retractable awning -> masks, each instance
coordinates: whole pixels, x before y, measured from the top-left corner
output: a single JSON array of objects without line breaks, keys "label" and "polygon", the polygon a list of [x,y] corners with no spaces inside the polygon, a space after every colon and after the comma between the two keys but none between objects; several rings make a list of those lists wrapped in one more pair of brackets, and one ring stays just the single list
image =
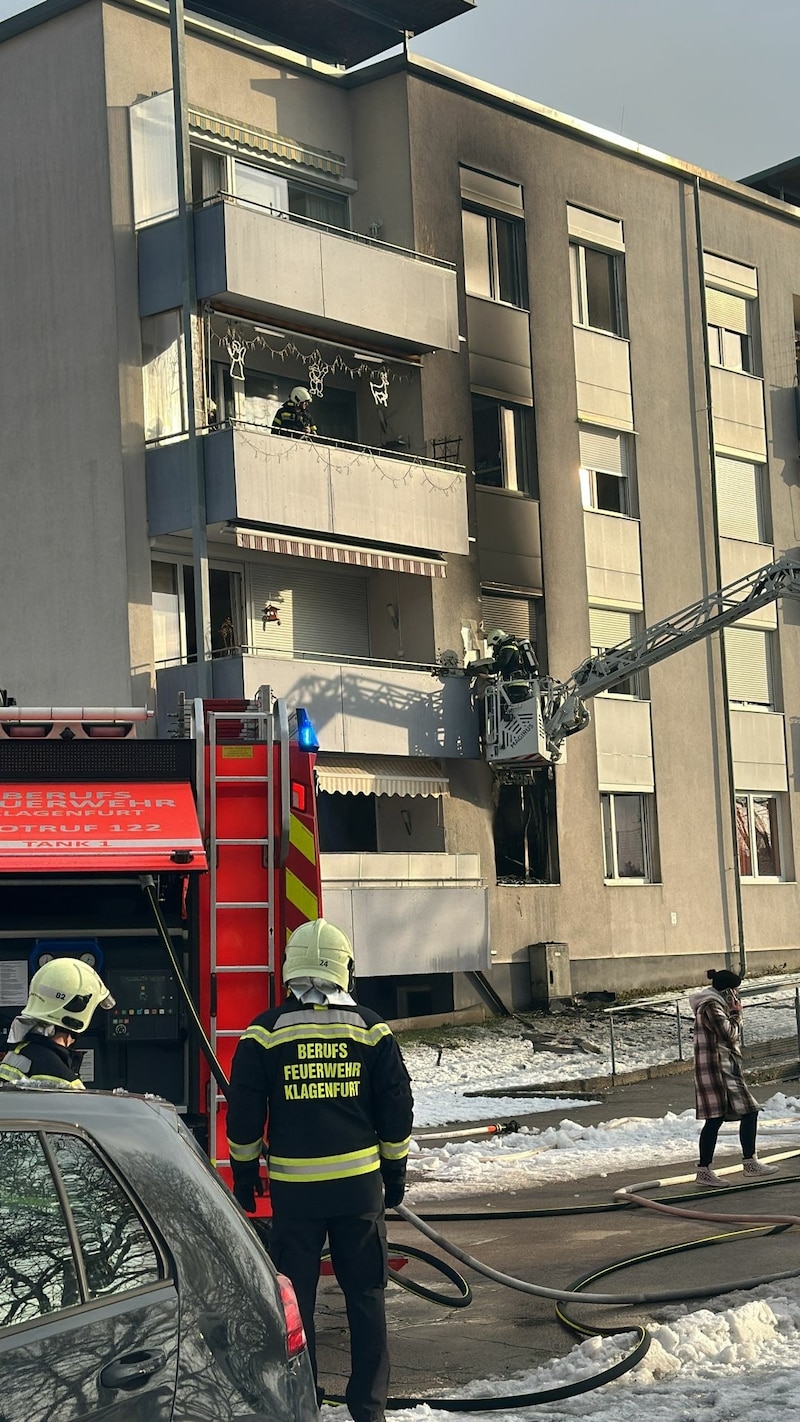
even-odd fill
[{"label": "retractable awning", "polygon": [[266,533],[259,533],[236,530],[236,542],[239,547],[301,558],[314,559],[382,570],[439,578],[446,577],[446,564],[442,558],[420,557],[357,546],[329,543],[317,540]]},{"label": "retractable awning", "polygon": [[203,871],[207,864],[191,785],[184,782],[103,782],[86,781],[41,783],[4,781],[0,783],[0,873],[109,872],[149,873]]},{"label": "retractable awning", "polygon": [[329,792],[402,796],[449,796],[449,783],[436,761],[419,758],[334,755],[320,756],[315,767],[318,789]]}]

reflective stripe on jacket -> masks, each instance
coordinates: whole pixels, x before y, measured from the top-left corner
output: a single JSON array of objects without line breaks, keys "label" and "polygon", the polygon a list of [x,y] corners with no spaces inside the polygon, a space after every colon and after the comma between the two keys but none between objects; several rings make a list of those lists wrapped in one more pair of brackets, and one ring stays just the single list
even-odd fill
[{"label": "reflective stripe on jacket", "polygon": [[42,1088],[52,1088],[84,1090],[85,1086],[73,1065],[71,1052],[40,1033],[30,1033],[0,1059],[0,1083],[16,1083],[24,1081]]},{"label": "reflective stripe on jacket", "polygon": [[268,1163],[274,1207],[296,1216],[317,1217],[379,1210],[382,1198],[381,1171],[384,1161],[394,1173],[403,1173],[410,1140],[413,1106],[409,1078],[399,1049],[388,1025],[375,1013],[355,1005],[309,1006],[294,999],[258,1017],[242,1037],[234,1055],[228,1110],[229,1153],[233,1169],[249,1166],[260,1156],[267,1113],[269,1145]]}]

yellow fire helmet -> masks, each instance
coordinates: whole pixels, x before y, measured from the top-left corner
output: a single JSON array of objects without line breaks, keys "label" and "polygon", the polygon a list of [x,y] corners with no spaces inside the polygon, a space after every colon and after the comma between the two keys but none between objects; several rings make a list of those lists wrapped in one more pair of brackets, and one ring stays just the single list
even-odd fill
[{"label": "yellow fire helmet", "polygon": [[116,1003],[94,968],[77,959],[63,957],[53,959],[38,969],[31,980],[28,999],[23,1012],[24,1017],[47,1023],[77,1035],[86,1030],[97,1006],[110,1010]]},{"label": "yellow fire helmet", "polygon": [[287,943],[282,976],[285,984],[301,978],[318,978],[335,984],[343,990],[348,991],[351,985],[354,959],[351,943],[344,932],[323,918],[301,924],[291,935]]}]

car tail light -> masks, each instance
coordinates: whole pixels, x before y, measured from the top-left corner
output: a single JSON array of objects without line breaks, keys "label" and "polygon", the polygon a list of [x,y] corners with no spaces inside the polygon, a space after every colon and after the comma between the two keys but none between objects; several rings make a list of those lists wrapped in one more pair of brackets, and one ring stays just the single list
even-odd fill
[{"label": "car tail light", "polygon": [[285,1321],[287,1357],[291,1360],[304,1350],[307,1345],[306,1337],[295,1292],[292,1284],[288,1277],[279,1273],[278,1280]]}]

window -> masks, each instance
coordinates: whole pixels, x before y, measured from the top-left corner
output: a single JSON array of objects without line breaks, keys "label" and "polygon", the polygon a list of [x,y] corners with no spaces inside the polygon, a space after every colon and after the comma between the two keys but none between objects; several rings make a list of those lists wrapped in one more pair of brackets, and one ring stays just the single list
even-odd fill
[{"label": "window", "polygon": [[533,429],[533,411],[527,407],[508,405],[487,396],[472,394],[472,407],[475,473],[477,484],[535,495],[535,451]]},{"label": "window", "polygon": [[750,316],[752,301],[738,295],[711,287],[705,287],[710,363],[715,366],[749,373],[753,371],[750,329]]},{"label": "window", "polygon": [[650,882],[652,877],[651,836],[649,822],[653,817],[654,799],[652,795],[638,794],[602,793],[601,798],[604,856],[604,873],[606,881],[627,881]]},{"label": "window", "polygon": [[631,440],[628,435],[590,426],[580,426],[581,491],[583,507],[601,512],[630,516],[634,516],[633,463]]},{"label": "window", "polygon": [[144,424],[145,441],[155,441],[181,435],[186,429],[185,392],[185,371],[182,340],[180,310],[172,310],[141,319],[141,330]]},{"label": "window", "polygon": [[[157,1282],[165,1276],[158,1254],[129,1198],[105,1165],[86,1141],[66,1133],[42,1134],[26,1131],[0,1133],[0,1274],[0,1327],[21,1324],[92,1300]],[[80,1272],[53,1176],[60,1176],[80,1251]]]},{"label": "window", "polygon": [[782,877],[780,845],[779,797],[738,793],[735,801],[738,863],[740,875],[744,878],[768,878],[777,879]]},{"label": "window", "polygon": [[573,322],[578,325],[608,332],[618,336],[624,336],[622,277],[622,258],[620,254],[576,243],[570,243],[570,266]]},{"label": "window", "polygon": [[53,1134],[49,1139],[54,1159],[63,1180],[73,1217],[86,1273],[88,1296],[93,1299],[115,1294],[158,1282],[163,1276],[158,1257],[138,1215],[126,1193],[105,1165],[86,1142],[68,1134]]},{"label": "window", "polygon": [[536,617],[537,602],[542,603],[540,599],[499,595],[484,591],[481,596],[482,608],[482,620],[484,631],[487,636],[495,629],[501,629],[514,637],[529,639],[536,649],[537,638]]},{"label": "window", "polygon": [[766,533],[765,494],[766,467],[718,455],[715,459],[719,536],[760,543],[768,541]]},{"label": "window", "polygon": [[731,627],[723,631],[725,650],[729,701],[738,703],[772,708],[773,701],[772,634],[758,629]]},{"label": "window", "polygon": [[342,229],[349,229],[349,207],[347,195],[343,193],[329,192],[319,188],[301,186],[289,182],[288,205],[290,213],[300,216],[323,225],[329,225]]},{"label": "window", "polygon": [[466,289],[469,294],[520,307],[526,307],[526,296],[524,275],[524,230],[521,222],[497,214],[481,212],[465,207],[462,212],[462,219]]},{"label": "window", "polygon": [[69,1240],[66,1223],[42,1146],[33,1132],[8,1132],[0,1134],[0,1259],[4,1260],[0,1274],[0,1327],[23,1323],[77,1304],[81,1301],[76,1267]]},{"label": "window", "polygon": [[[591,652],[593,656],[601,655],[610,649],[628,641],[636,635],[639,630],[640,619],[636,614],[605,608],[589,608]],[[610,694],[639,698],[644,694],[642,688],[644,673],[634,673],[633,675],[617,683],[610,688]]]},{"label": "window", "polygon": [[237,160],[233,160],[233,192],[237,198],[274,211],[286,212],[288,208],[288,189],[286,179],[265,169]]},{"label": "window", "polygon": [[[156,559],[151,565],[154,641],[154,658],[156,665],[170,661],[195,661],[197,654],[193,566],[187,562]],[[209,571],[212,655],[223,655],[239,649],[245,644],[241,572],[211,567]]]},{"label": "window", "polygon": [[222,152],[193,145],[191,150],[192,186],[195,201],[214,199],[221,192],[227,192],[243,200],[275,212],[294,214],[322,224],[344,229],[349,228],[349,201],[346,193],[295,181],[282,174],[256,164],[235,158]]},{"label": "window", "polygon": [[497,801],[494,813],[493,828],[497,880],[499,884],[527,883],[550,884],[559,882],[556,821],[555,782],[551,768],[533,771],[532,783],[522,785],[500,784],[496,787]]},{"label": "window", "polygon": [[320,791],[317,800],[320,853],[376,853],[378,849],[377,834],[376,795],[350,794]]}]

